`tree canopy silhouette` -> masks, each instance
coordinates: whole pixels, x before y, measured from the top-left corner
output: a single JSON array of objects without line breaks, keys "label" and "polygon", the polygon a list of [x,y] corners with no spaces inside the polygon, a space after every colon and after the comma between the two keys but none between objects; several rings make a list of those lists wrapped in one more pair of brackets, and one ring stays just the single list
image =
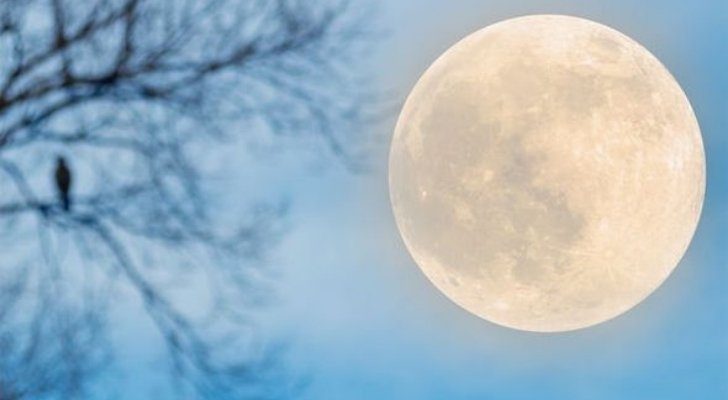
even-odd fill
[{"label": "tree canopy silhouette", "polygon": [[[218,143],[260,133],[314,142],[349,165],[356,161],[349,142],[365,96],[352,69],[362,41],[361,16],[347,0],[4,0],[0,4],[0,245],[3,251],[0,279],[0,399],[80,398],[115,353],[107,335],[114,293],[134,294],[165,342],[172,370],[188,390],[207,398],[275,395],[268,382],[285,380],[275,346],[261,346],[247,335],[251,327],[248,310],[260,301],[265,291],[257,263],[280,235],[285,204],[274,201],[235,209],[221,209],[205,176],[204,164]],[[72,198],[67,206],[50,185],[57,152],[65,153],[74,169]],[[207,289],[194,307],[178,291],[186,279]]]}]

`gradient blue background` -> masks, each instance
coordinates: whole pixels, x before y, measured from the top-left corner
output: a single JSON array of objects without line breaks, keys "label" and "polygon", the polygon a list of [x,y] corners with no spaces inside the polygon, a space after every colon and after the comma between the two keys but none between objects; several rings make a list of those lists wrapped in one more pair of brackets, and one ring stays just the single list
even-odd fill
[{"label": "gradient blue background", "polygon": [[[434,289],[411,261],[397,233],[389,206],[386,176],[387,148],[395,116],[369,132],[374,142],[369,172],[354,174],[335,167],[321,167],[308,155],[290,151],[276,156],[274,162],[261,163],[251,156],[247,175],[239,179],[292,199],[291,231],[273,258],[279,272],[276,304],[260,313],[261,329],[266,335],[291,339],[288,366],[308,382],[303,399],[624,399],[728,399],[728,139],[728,0],[663,1],[560,1],[390,0],[382,3],[372,26],[385,33],[374,45],[378,56],[369,62],[372,76],[395,93],[392,97],[399,105],[420,75],[437,56],[463,36],[497,21],[526,14],[566,14],[588,18],[616,28],[646,46],[669,68],[690,98],[702,128],[708,163],[708,190],[702,218],[694,240],[683,262],[659,290],[626,315],[592,328],[564,334],[539,334],[519,332],[493,325],[459,309]],[[129,365],[149,365],[153,370],[157,359],[139,335],[154,334],[152,327],[132,322],[116,334],[129,350],[124,353]],[[139,398],[151,394],[162,396],[163,377],[136,369],[126,378],[123,398]]]}]

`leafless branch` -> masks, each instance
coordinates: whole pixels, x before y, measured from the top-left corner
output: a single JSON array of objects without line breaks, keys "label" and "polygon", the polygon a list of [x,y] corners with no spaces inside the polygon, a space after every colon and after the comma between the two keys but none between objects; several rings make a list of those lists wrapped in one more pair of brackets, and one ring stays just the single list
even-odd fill
[{"label": "leafless branch", "polygon": [[[265,348],[239,338],[252,328],[248,308],[265,297],[257,286],[265,277],[253,266],[279,238],[287,204],[276,202],[234,210],[218,208],[202,165],[217,144],[262,135],[313,140],[349,167],[357,166],[355,125],[368,96],[353,70],[364,33],[354,4],[346,0],[6,0],[0,3],[0,186],[0,245],[23,248],[3,271],[17,271],[0,279],[0,336],[0,399],[73,398],[84,395],[93,372],[112,351],[105,345],[105,317],[112,290],[99,290],[109,284],[124,283],[133,289],[166,346],[174,373],[204,398],[267,397],[255,390],[281,373],[277,347]],[[84,174],[76,174],[72,210],[65,210],[54,191],[48,189],[51,166],[46,162],[60,152],[66,154]],[[204,317],[187,309],[167,283],[186,275],[209,288]],[[230,356],[229,348],[239,349],[240,358]]]}]

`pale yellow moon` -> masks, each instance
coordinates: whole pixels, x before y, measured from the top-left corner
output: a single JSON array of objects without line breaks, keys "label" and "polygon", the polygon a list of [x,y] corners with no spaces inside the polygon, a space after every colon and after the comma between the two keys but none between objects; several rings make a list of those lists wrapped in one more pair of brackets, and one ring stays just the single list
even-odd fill
[{"label": "pale yellow moon", "polygon": [[680,261],[694,234],[704,200],[705,162],[700,129],[688,99],[670,73],[648,50],[623,34],[598,23],[574,17],[547,15],[516,18],[492,25],[469,36],[445,52],[423,75],[404,104],[392,141],[389,165],[390,197],[397,226],[412,257],[432,283],[451,300],[472,313],[497,324],[521,330],[547,332],[567,331],[592,326],[626,312],[659,287]]}]

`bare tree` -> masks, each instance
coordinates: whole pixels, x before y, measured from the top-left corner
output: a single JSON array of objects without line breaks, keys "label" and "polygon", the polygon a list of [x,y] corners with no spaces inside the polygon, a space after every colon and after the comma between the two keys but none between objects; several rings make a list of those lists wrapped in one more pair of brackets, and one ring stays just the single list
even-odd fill
[{"label": "bare tree", "polygon": [[109,360],[106,346],[101,343],[102,337],[99,333],[105,326],[102,313],[97,312],[102,305],[98,304],[87,310],[67,302],[63,296],[59,297],[59,288],[53,280],[39,281],[52,286],[33,289],[27,286],[30,277],[18,275],[12,279],[6,279],[0,286],[0,399],[7,400],[13,399],[74,398],[82,395],[86,382],[97,376],[103,364]]},{"label": "bare tree", "polygon": [[[219,143],[262,132],[317,142],[350,166],[356,161],[349,145],[364,97],[351,70],[362,34],[352,7],[346,0],[3,0],[0,5],[0,247],[6,249],[0,266],[0,360],[0,400],[83,397],[95,375],[114,353],[106,330],[112,293],[130,287],[165,342],[174,374],[203,398],[262,396],[273,394],[265,384],[282,378],[276,347],[260,346],[251,338],[250,308],[266,296],[259,262],[280,234],[285,203],[265,203],[235,210],[220,205],[203,166]],[[73,173],[72,204],[49,189],[53,163],[58,152],[68,156]],[[208,289],[193,302],[185,301],[185,279]],[[69,171],[62,171],[67,193]]]}]

